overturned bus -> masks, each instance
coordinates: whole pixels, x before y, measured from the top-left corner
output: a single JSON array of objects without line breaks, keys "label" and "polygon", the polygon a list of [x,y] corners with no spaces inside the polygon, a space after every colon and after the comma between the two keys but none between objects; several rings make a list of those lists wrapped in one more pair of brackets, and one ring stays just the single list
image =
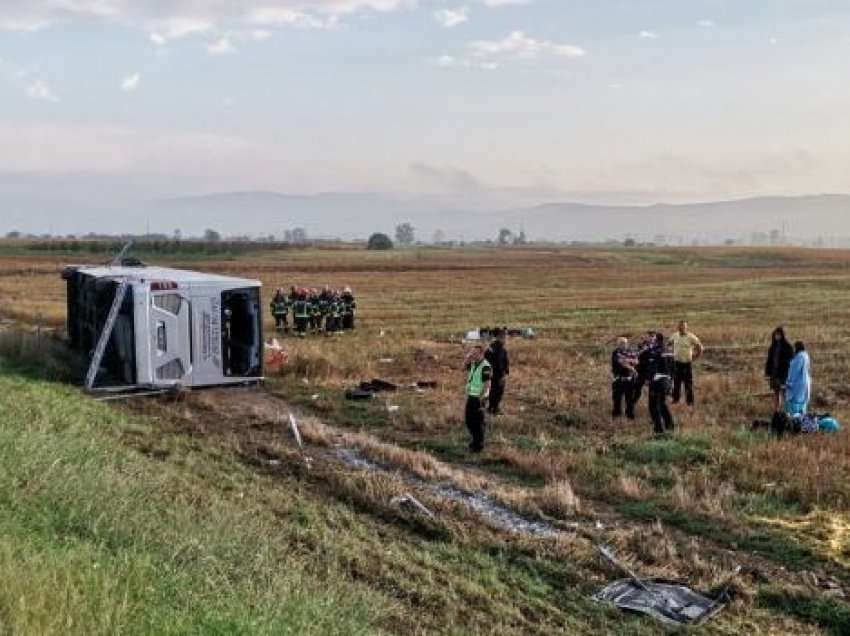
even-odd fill
[{"label": "overturned bus", "polygon": [[116,389],[195,387],[255,382],[262,379],[263,346],[260,295],[261,283],[257,281],[176,269],[145,266],[139,263],[125,262],[118,266],[75,266],[64,269],[63,278],[67,284],[67,329],[70,346],[91,360],[85,386]]}]

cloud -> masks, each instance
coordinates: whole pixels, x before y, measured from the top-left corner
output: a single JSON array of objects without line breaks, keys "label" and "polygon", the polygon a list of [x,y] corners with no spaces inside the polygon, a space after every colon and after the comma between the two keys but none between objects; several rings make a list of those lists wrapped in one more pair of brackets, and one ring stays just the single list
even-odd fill
[{"label": "cloud", "polygon": [[419,0],[147,0],[1,0],[0,5],[0,31],[32,32],[69,20],[106,21],[117,22],[146,33],[154,44],[161,46],[170,40],[211,32],[222,33],[243,29],[252,24],[257,26],[325,29],[336,27],[343,17],[366,12],[386,13],[412,8],[418,5]]},{"label": "cloud", "polygon": [[139,85],[140,81],[140,73],[135,73],[124,78],[121,83],[121,90],[128,93],[136,91]]},{"label": "cloud", "polygon": [[211,55],[226,55],[238,52],[236,48],[228,37],[224,36],[210,43],[206,46],[207,52]]},{"label": "cloud", "polygon": [[468,21],[468,9],[465,7],[459,7],[455,9],[444,8],[434,11],[433,16],[437,22],[446,28],[452,28]]},{"label": "cloud", "polygon": [[431,58],[427,60],[430,64],[443,68],[449,68],[454,67],[458,65],[458,60],[453,56],[447,54]]},{"label": "cloud", "polygon": [[481,0],[482,4],[488,7],[495,8],[509,6],[519,6],[526,5],[530,4],[532,0]]},{"label": "cloud", "polygon": [[501,40],[477,40],[469,43],[467,48],[471,57],[476,58],[502,57],[525,58],[534,58],[541,54],[547,54],[570,58],[576,58],[585,56],[587,51],[577,46],[566,44],[561,44],[546,40],[537,40],[528,36],[524,31],[518,30],[509,34]]},{"label": "cloud", "polygon": [[38,79],[28,85],[25,90],[26,94],[30,99],[53,102],[60,102],[59,98],[43,80]]},{"label": "cloud", "polygon": [[484,187],[481,181],[469,172],[462,169],[450,166],[436,166],[425,162],[417,161],[409,164],[409,169],[412,176],[423,186],[433,189],[464,192],[480,190]]},{"label": "cloud", "polygon": [[646,30],[643,30],[639,32],[639,37],[645,39],[656,39],[659,37],[658,36],[655,32]]}]

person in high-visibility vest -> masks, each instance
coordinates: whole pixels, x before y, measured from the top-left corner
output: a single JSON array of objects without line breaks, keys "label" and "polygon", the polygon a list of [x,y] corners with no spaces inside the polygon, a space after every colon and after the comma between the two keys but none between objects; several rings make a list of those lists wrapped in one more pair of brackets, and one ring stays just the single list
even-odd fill
[{"label": "person in high-visibility vest", "polygon": [[279,331],[286,331],[288,328],[287,320],[289,308],[289,303],[283,289],[278,288],[270,304],[271,312],[275,321],[275,328]]},{"label": "person in high-visibility vest", "polygon": [[485,351],[483,345],[476,345],[472,351],[466,356],[465,369],[467,374],[466,391],[465,424],[471,435],[472,439],[469,448],[472,452],[477,453],[483,451],[485,432],[485,418],[484,407],[489,395],[490,382],[492,374],[492,368],[485,356]]}]

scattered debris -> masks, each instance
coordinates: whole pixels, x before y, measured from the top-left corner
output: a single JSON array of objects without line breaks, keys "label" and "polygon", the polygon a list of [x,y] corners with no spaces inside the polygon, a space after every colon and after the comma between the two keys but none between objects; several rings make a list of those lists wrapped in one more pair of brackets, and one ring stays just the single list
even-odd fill
[{"label": "scattered debris", "polygon": [[390,504],[402,507],[407,507],[412,508],[419,513],[431,519],[435,519],[436,518],[435,514],[412,495],[408,492],[403,495],[392,499]]},{"label": "scattered debris", "polygon": [[290,429],[300,450],[303,450],[304,448],[302,439],[298,425],[293,413],[290,412],[288,416],[289,424]]},{"label": "scattered debris", "polygon": [[592,597],[595,601],[612,603],[622,610],[648,615],[666,626],[676,628],[686,625],[695,625],[706,621],[722,610],[729,601],[728,591],[731,581],[740,571],[740,567],[736,568],[718,594],[717,598],[713,600],[679,583],[657,579],[640,579],[631,570],[618,560],[608,548],[601,546],[597,550],[605,562],[628,577],[610,584]]},{"label": "scattered debris", "polygon": [[401,406],[397,405],[387,405],[387,411],[390,413],[394,413],[399,411]]},{"label": "scattered debris", "polygon": [[396,384],[377,378],[375,378],[370,381],[361,382],[359,386],[360,390],[374,392],[374,393],[381,392],[393,392],[397,391],[398,387]]},{"label": "scattered debris", "polygon": [[[426,490],[443,499],[458,502],[488,521],[495,527],[513,533],[540,538],[550,538],[556,536],[559,532],[556,527],[546,522],[530,520],[502,505],[482,494],[468,492],[451,485],[435,485],[407,474],[404,481],[413,486]],[[337,448],[336,457],[348,466],[359,470],[378,471],[387,470],[378,464],[362,457],[358,450],[350,448]]]},{"label": "scattered debris", "polygon": [[420,380],[415,383],[416,388],[425,389],[437,389],[438,385],[437,381],[429,380]]},{"label": "scattered debris", "polygon": [[280,344],[276,338],[272,338],[265,343],[265,348],[268,353],[266,363],[269,368],[279,368],[289,363],[289,354]]},{"label": "scattered debris", "polygon": [[358,401],[362,401],[374,399],[375,395],[372,391],[367,391],[360,389],[350,389],[345,392],[345,397],[347,400]]},{"label": "scattered debris", "polygon": [[[536,339],[536,334],[533,328],[529,327],[524,328],[492,327],[481,327],[483,328],[474,329],[467,331],[465,335],[462,339],[465,342],[476,342],[488,339],[493,338],[498,331],[501,331],[511,338],[520,337],[526,339]],[[451,336],[450,340],[455,339]]]},{"label": "scattered debris", "polygon": [[320,394],[315,394],[311,395],[311,401],[316,401],[321,397]]},{"label": "scattered debris", "polygon": [[382,364],[391,364],[395,361],[394,360],[393,358],[380,358],[378,362]]}]

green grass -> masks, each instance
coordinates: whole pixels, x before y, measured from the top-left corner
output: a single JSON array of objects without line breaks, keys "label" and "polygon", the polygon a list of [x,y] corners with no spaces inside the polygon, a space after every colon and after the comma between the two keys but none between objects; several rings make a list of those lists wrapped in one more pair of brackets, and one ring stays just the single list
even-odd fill
[{"label": "green grass", "polygon": [[11,375],[5,369],[0,375],[0,567],[5,581],[0,590],[0,632],[21,634],[188,633],[366,633],[374,630],[374,618],[384,603],[367,590],[312,573],[309,559],[285,551],[273,514],[241,505],[232,494],[201,489],[196,481],[117,444],[117,432],[145,425],[59,386]]},{"label": "green grass", "polygon": [[771,587],[762,591],[757,598],[758,604],[774,611],[781,612],[822,629],[827,633],[836,636],[845,636],[850,635],[850,606],[836,599],[825,598],[821,596],[817,597],[800,591],[794,591],[778,587]]}]

